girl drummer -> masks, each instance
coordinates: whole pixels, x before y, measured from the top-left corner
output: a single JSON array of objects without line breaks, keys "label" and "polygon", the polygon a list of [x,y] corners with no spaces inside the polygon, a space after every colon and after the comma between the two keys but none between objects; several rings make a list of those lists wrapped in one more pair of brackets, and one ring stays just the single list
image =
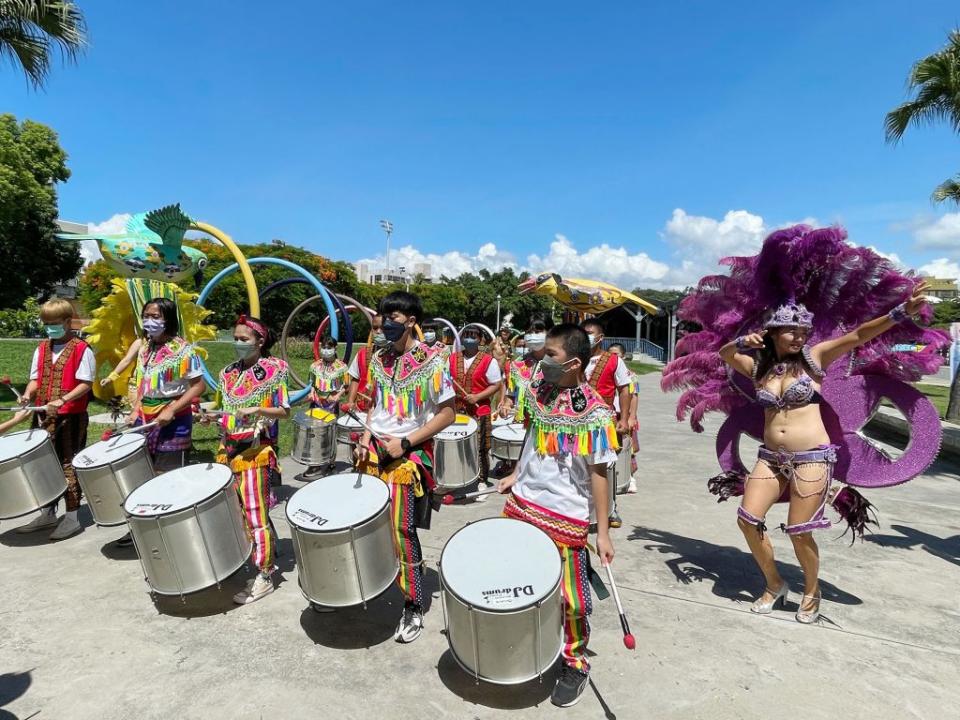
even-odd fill
[{"label": "girl drummer", "polygon": [[[337,358],[337,340],[327,336],[323,341],[320,353],[322,358],[312,365],[310,371],[310,385],[311,389],[309,397],[311,409],[318,409],[337,415],[340,402],[344,395],[350,382],[347,365],[341,360]],[[323,469],[319,466],[310,466],[303,475],[304,478],[312,478],[320,475]],[[335,463],[330,463],[327,469],[332,470]]]},{"label": "girl drummer", "polygon": [[256,601],[275,590],[272,578],[275,567],[273,563],[276,539],[268,514],[270,507],[276,502],[271,493],[271,480],[280,473],[276,449],[278,437],[279,420],[288,418],[290,413],[287,380],[289,369],[287,363],[268,354],[274,339],[268,327],[258,319],[241,315],[234,329],[234,345],[237,361],[222,370],[219,377],[218,400],[223,413],[220,417],[221,441],[216,462],[228,465],[234,473],[236,487],[254,545],[252,558],[258,569],[256,576],[248,582],[246,588],[234,596],[234,602],[241,605]]}]

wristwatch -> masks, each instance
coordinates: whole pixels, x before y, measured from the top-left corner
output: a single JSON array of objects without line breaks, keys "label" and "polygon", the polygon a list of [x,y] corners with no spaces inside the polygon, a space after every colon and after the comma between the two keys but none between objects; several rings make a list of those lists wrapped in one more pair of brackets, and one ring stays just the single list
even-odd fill
[{"label": "wristwatch", "polygon": [[410,449],[411,445],[410,440],[406,437],[401,438],[401,447],[404,452],[406,452]]}]

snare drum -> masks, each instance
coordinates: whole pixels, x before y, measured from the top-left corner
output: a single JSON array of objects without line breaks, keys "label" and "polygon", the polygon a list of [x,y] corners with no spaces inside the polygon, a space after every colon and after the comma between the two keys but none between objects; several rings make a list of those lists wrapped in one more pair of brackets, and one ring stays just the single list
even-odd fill
[{"label": "snare drum", "polygon": [[385,483],[376,477],[359,473],[346,473],[329,476],[302,488],[292,495],[286,505],[286,515],[291,531],[301,590],[309,602],[328,607],[345,607],[362,604],[377,597],[389,588],[399,573],[399,563],[393,541],[389,492]]},{"label": "snare drum", "polygon": [[309,466],[326,465],[334,462],[336,454],[336,427],[333,414],[318,410],[297,413],[294,422],[294,436],[291,457],[300,464]]},{"label": "snare drum", "polygon": [[506,461],[519,461],[526,433],[524,426],[518,423],[511,423],[495,427],[492,431],[492,445],[491,454],[498,459]]},{"label": "snare drum", "polygon": [[560,654],[563,641],[562,623],[563,615],[561,590],[562,568],[558,548],[546,533],[530,524],[509,518],[488,518],[468,525],[452,535],[443,549],[440,561],[441,590],[447,638],[452,655],[459,665],[478,680],[507,685],[518,684],[539,677],[553,665]]},{"label": "snare drum", "polygon": [[124,503],[124,512],[141,561],[147,582],[156,593],[164,595],[182,595],[218,585],[241,567],[251,555],[252,542],[246,528],[231,469],[224,465],[211,463],[190,465],[161,474],[132,491]]},{"label": "snare drum", "polygon": [[456,421],[434,436],[434,475],[437,493],[445,493],[463,488],[475,482],[480,475],[478,423],[467,415],[457,415]]},{"label": "snare drum", "polygon": [[[348,414],[344,414],[339,417],[336,422],[336,441],[341,444],[350,445],[356,444],[352,437],[361,433],[365,430],[363,425]],[[355,414],[366,423],[366,413],[355,412]]]},{"label": "snare drum", "polygon": [[154,477],[154,470],[150,461],[145,439],[140,433],[128,433],[92,445],[76,455],[73,460],[74,470],[95,521],[99,526],[118,526],[126,522],[123,506],[124,501],[131,492]]},{"label": "snare drum", "polygon": [[618,452],[616,462],[608,467],[608,476],[613,474],[613,486],[618,494],[624,493],[628,488],[631,477],[631,445],[628,437],[624,439],[624,445]]},{"label": "snare drum", "polygon": [[56,501],[66,492],[67,482],[60,462],[47,432],[40,428],[0,436],[0,519],[11,519],[40,509]]}]

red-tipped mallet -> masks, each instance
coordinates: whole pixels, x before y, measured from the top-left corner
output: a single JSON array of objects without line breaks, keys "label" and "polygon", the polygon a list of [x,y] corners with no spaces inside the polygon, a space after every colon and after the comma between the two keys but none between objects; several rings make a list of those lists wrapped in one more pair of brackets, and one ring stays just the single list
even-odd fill
[{"label": "red-tipped mallet", "polygon": [[[460,497],[460,499],[467,500],[473,499],[482,496],[498,492],[498,488],[495,487],[469,493]],[[443,495],[442,504],[447,505],[452,505],[458,498],[451,494]]]},{"label": "red-tipped mallet", "polygon": [[606,564],[605,567],[607,572],[607,576],[610,583],[617,608],[622,629],[624,634],[623,641],[626,648],[630,650],[635,650],[636,644],[635,638],[631,632],[629,626],[612,572],[610,564]]}]

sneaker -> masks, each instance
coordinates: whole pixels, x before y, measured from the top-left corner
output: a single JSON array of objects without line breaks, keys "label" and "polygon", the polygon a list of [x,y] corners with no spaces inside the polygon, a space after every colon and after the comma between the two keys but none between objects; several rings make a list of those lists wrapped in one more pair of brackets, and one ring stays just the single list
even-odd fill
[{"label": "sneaker", "polygon": [[313,611],[319,614],[323,614],[336,612],[336,608],[319,605],[311,602],[310,606]]},{"label": "sneaker", "polygon": [[310,466],[303,472],[301,476],[303,480],[313,480],[319,478],[325,474],[325,469],[321,466]]},{"label": "sneaker", "polygon": [[410,604],[405,604],[403,613],[394,636],[395,640],[400,643],[410,643],[416,640],[420,636],[424,624],[422,611],[420,607]]},{"label": "sneaker", "polygon": [[609,528],[620,528],[622,525],[622,520],[617,511],[615,510],[609,517]]},{"label": "sneaker", "polygon": [[60,520],[54,512],[48,512],[44,510],[35,518],[30,522],[15,529],[17,533],[29,533],[52,527],[58,524]]},{"label": "sneaker", "polygon": [[637,482],[635,478],[631,476],[628,486],[626,490],[626,494],[637,494]]},{"label": "sneaker", "polygon": [[242,591],[236,594],[232,599],[236,604],[243,605],[252,603],[273,592],[275,588],[273,582],[272,577],[265,576],[261,573],[257,573],[255,577],[247,583],[247,587]]},{"label": "sneaker", "polygon": [[132,546],[133,542],[132,537],[130,533],[126,533],[126,534],[114,542],[116,547],[124,548]]},{"label": "sneaker", "polygon": [[556,684],[551,695],[551,703],[559,707],[569,707],[575,705],[580,699],[589,679],[589,673],[581,671],[567,665],[563,664]]},{"label": "sneaker", "polygon": [[59,541],[70,537],[82,531],[82,527],[78,520],[72,517],[69,514],[64,516],[57,527],[48,538],[52,541]]},{"label": "sneaker", "polygon": [[[477,491],[484,491],[489,489],[493,487],[492,483],[484,482],[480,482],[477,487]],[[487,501],[490,496],[489,494],[483,494],[485,495],[480,495],[473,498],[474,502],[483,502]]]}]

